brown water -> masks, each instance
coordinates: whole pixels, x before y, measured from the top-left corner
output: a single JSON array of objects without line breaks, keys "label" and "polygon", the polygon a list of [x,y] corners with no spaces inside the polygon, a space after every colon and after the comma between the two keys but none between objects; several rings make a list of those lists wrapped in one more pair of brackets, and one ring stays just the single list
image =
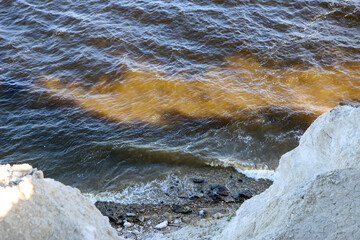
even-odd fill
[{"label": "brown water", "polygon": [[230,166],[254,175],[270,174],[262,169],[274,170],[282,154],[296,146],[300,135],[315,118],[343,101],[358,101],[360,97],[360,4],[357,0],[341,1],[274,1],[109,1],[16,1],[0,1],[0,131],[0,163],[28,162],[44,170],[46,175],[90,192],[110,191],[115,194],[135,184],[134,188],[159,181],[176,172],[185,177],[191,168],[200,173],[206,171],[207,165]]},{"label": "brown water", "polygon": [[155,124],[168,124],[174,114],[192,118],[209,118],[230,119],[247,121],[261,117],[265,114],[276,115],[276,108],[297,114],[303,118],[302,120],[310,122],[318,115],[330,110],[342,101],[357,99],[360,95],[360,63],[342,64],[336,67],[316,67],[306,68],[299,66],[283,69],[265,68],[258,62],[252,59],[233,58],[228,60],[226,65],[222,68],[212,68],[202,76],[197,79],[187,79],[166,75],[163,71],[131,70],[125,73],[121,79],[112,79],[104,78],[96,84],[86,88],[77,83],[64,84],[58,79],[44,77],[41,81],[51,93],[73,101],[80,106],[101,115],[117,121],[129,123],[137,121]]}]

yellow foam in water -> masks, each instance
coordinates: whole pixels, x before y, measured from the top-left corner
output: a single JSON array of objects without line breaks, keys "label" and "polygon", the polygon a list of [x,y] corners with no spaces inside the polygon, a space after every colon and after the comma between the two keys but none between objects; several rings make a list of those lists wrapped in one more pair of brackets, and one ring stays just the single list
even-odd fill
[{"label": "yellow foam in water", "polygon": [[194,118],[205,118],[209,117],[224,118],[239,118],[244,119],[252,117],[270,106],[283,107],[296,111],[306,111],[318,115],[334,107],[342,100],[360,100],[360,63],[349,63],[334,67],[322,68],[318,67],[306,68],[300,66],[284,69],[265,68],[255,59],[233,57],[228,59],[225,67],[213,67],[199,80],[194,79],[190,80],[167,76],[159,71],[128,71],[122,80],[114,79],[104,79],[87,89],[77,84],[63,84],[60,80],[53,78],[43,78],[42,81],[51,92],[72,100],[82,107],[114,120],[124,122],[141,121],[156,124],[160,124],[166,121],[166,114],[175,113]]}]

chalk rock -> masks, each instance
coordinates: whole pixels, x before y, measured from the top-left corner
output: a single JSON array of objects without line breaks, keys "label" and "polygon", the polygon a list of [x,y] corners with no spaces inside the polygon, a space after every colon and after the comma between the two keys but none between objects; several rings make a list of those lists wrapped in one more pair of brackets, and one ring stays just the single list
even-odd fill
[{"label": "chalk rock", "polygon": [[110,225],[107,218],[103,216],[93,204],[81,194],[79,190],[65,185],[52,179],[47,178],[43,178],[43,173],[27,164],[15,165],[12,166],[8,165],[0,165],[0,238],[9,240],[32,239],[49,239],[70,240],[77,239],[82,240],[109,239],[120,239],[117,235],[116,231]]},{"label": "chalk rock", "polygon": [[275,174],[273,185],[263,193],[244,202],[237,212],[237,214],[225,228],[223,232],[213,239],[332,239],[360,239],[360,169],[360,108],[353,106],[339,106],[319,117],[302,136],[298,147],[282,156]]}]

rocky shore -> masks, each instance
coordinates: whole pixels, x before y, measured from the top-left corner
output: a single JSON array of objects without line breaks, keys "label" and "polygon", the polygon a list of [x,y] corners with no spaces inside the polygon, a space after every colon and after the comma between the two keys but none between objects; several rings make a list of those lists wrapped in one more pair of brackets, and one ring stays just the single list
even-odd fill
[{"label": "rocky shore", "polygon": [[[257,240],[282,239],[360,239],[360,214],[359,210],[360,186],[359,168],[360,154],[360,106],[357,102],[339,106],[319,117],[302,136],[298,147],[282,156],[278,168],[275,173],[273,184],[262,181],[253,182],[253,187],[257,186],[258,192],[252,192],[254,188],[242,186],[255,180],[241,179],[236,187],[228,188],[231,184],[222,184],[207,183],[211,179],[193,179],[201,186],[196,197],[192,196],[188,197],[188,203],[180,206],[176,205],[157,205],[137,206],[132,209],[128,206],[122,206],[106,203],[96,203],[104,215],[108,214],[113,220],[112,225],[117,228],[119,235],[132,239],[190,239],[194,240],[217,239],[252,239]],[[119,211],[111,210],[111,206],[116,206]],[[237,177],[232,176],[232,183],[236,182]]]},{"label": "rocky shore", "polygon": [[296,240],[311,239],[317,240],[328,239],[360,239],[360,190],[360,105],[356,103],[350,103],[337,107],[319,117],[306,131],[301,138],[298,147],[282,156],[275,174],[273,184],[262,193],[244,202],[229,221],[218,220],[209,224],[199,224],[194,227],[187,226],[175,232],[163,235],[156,235],[154,239],[169,239],[178,240],[183,239],[202,240],[206,239],[219,240],[225,239],[230,240],[246,239],[259,240],[267,240],[272,239],[281,240],[292,239]]},{"label": "rocky shore", "polygon": [[177,202],[152,204],[130,204],[124,205],[108,202],[98,202],[94,205],[76,189],[51,179],[43,177],[43,173],[27,164],[9,166],[11,165],[0,165],[0,238],[12,240],[27,239],[71,239],[88,240],[95,239],[175,239],[179,240],[240,239],[266,240],[271,239],[360,239],[360,167],[360,104],[351,105],[339,106],[319,117],[302,136],[298,147],[282,156],[274,177],[274,182],[267,180],[254,180],[228,169],[221,173],[222,179],[210,172],[204,175],[196,175],[189,179],[196,187],[196,191],[189,196],[184,195],[176,185],[170,187]]},{"label": "rocky shore", "polygon": [[108,217],[111,224],[117,231],[119,235],[127,239],[151,239],[156,233],[169,233],[180,229],[186,226],[195,224],[200,221],[209,221],[213,219],[230,218],[234,216],[235,212],[244,201],[262,192],[273,183],[269,180],[261,179],[257,180],[250,178],[231,169],[222,170],[223,174],[222,178],[214,178],[209,174],[200,176],[198,175],[193,178],[188,179],[196,186],[196,190],[194,194],[189,196],[180,189],[173,188],[171,194],[179,193],[175,197],[179,199],[175,203],[141,204],[122,204],[111,202],[104,202],[99,201],[94,204],[103,215]]}]

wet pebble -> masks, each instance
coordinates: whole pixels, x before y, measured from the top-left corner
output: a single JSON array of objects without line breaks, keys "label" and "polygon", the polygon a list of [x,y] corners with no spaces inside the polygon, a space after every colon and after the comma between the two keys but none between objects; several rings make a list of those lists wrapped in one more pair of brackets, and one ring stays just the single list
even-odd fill
[{"label": "wet pebble", "polygon": [[219,195],[224,196],[229,196],[229,191],[226,187],[220,186],[216,188],[216,191]]},{"label": "wet pebble", "polygon": [[123,224],[124,227],[127,228],[131,227],[133,225],[129,222],[125,221]]},{"label": "wet pebble", "polygon": [[210,186],[210,190],[213,190],[221,186],[217,184],[211,184]]},{"label": "wet pebble", "polygon": [[136,217],[136,214],[134,213],[126,213],[126,217]]},{"label": "wet pebble", "polygon": [[202,218],[206,217],[208,212],[205,210],[200,210],[198,213],[201,218],[202,216]]},{"label": "wet pebble", "polygon": [[142,216],[136,219],[139,220],[137,221],[144,222],[145,218]]},{"label": "wet pebble", "polygon": [[219,219],[223,217],[224,217],[224,215],[218,212],[214,214],[213,217],[215,219]]},{"label": "wet pebble", "polygon": [[191,222],[191,218],[190,217],[186,217],[186,216],[182,218],[182,222],[186,223],[190,223]]},{"label": "wet pebble", "polygon": [[178,213],[187,214],[192,212],[192,211],[189,207],[185,207],[178,205],[174,205],[173,208],[173,212]]},{"label": "wet pebble", "polygon": [[244,199],[248,199],[252,197],[253,195],[253,193],[248,189],[242,189],[244,190],[240,190],[238,193],[237,198],[239,199],[243,198]]},{"label": "wet pebble", "polygon": [[174,222],[174,224],[180,224],[182,222],[181,219],[175,219]]},{"label": "wet pebble", "polygon": [[202,183],[206,180],[199,178],[194,178],[191,180],[195,183]]},{"label": "wet pebble", "polygon": [[156,228],[154,229],[161,230],[167,227],[168,225],[168,221],[166,221],[168,220],[164,221],[160,223],[153,227]]},{"label": "wet pebble", "polygon": [[205,195],[202,193],[195,193],[194,195],[189,197],[189,200],[196,200],[201,198]]}]

